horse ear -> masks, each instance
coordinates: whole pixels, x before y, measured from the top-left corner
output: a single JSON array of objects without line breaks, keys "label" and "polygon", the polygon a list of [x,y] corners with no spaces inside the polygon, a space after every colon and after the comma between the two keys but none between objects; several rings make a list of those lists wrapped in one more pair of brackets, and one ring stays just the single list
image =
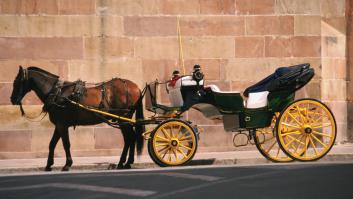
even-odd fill
[{"label": "horse ear", "polygon": [[19,67],[19,71],[23,71],[23,68],[20,64]]}]

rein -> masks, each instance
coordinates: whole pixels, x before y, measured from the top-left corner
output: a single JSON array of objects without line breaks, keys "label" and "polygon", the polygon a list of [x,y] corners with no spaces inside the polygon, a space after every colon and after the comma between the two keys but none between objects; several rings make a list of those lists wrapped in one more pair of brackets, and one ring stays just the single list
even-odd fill
[{"label": "rein", "polygon": [[[38,122],[42,121],[47,114],[47,112],[44,113],[44,112],[43,108],[41,112],[38,116],[30,117],[26,114],[24,109],[22,103],[18,104],[20,105],[21,116],[23,117],[27,120],[33,122]],[[41,117],[42,118],[38,120],[34,120],[40,117],[43,113],[45,114]]]}]

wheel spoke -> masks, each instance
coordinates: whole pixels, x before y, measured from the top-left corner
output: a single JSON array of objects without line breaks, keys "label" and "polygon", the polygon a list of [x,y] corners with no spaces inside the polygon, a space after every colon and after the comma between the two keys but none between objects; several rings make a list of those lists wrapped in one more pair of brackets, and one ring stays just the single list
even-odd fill
[{"label": "wheel spoke", "polygon": [[318,135],[325,136],[331,138],[332,138],[332,136],[327,134],[321,133],[317,131],[313,131],[313,133]]},{"label": "wheel spoke", "polygon": [[[177,139],[179,139],[179,137],[181,130],[182,126],[180,125],[179,125],[176,136]],[[182,134],[181,135],[182,137]]]},{"label": "wheel spoke", "polygon": [[[156,135],[156,141],[159,142],[168,142],[171,141],[158,135]],[[160,140],[157,140],[158,139]]]},{"label": "wheel spoke", "polygon": [[292,132],[282,133],[282,136],[285,136],[293,134],[298,135],[300,135],[302,133],[298,131],[294,131]]},{"label": "wheel spoke", "polygon": [[193,150],[191,148],[184,145],[180,143],[179,144],[180,146],[190,151]]},{"label": "wheel spoke", "polygon": [[326,148],[327,148],[327,145],[325,144],[313,134],[311,134],[313,138],[317,141],[323,146]]},{"label": "wheel spoke", "polygon": [[178,152],[180,152],[186,159],[187,157],[187,155],[179,148],[177,148]]},{"label": "wheel spoke", "polygon": [[175,149],[171,149],[174,155],[177,162],[179,161],[178,156]]},{"label": "wheel spoke", "polygon": [[168,134],[164,129],[163,127],[161,130],[166,138],[171,139],[171,138]]},{"label": "wheel spoke", "polygon": [[304,145],[303,141],[302,143],[301,140],[299,140],[290,135],[286,135],[289,137],[293,139],[295,139],[293,140],[299,143],[299,144],[303,144]]},{"label": "wheel spoke", "polygon": [[277,154],[276,153],[276,158],[278,158],[280,151],[280,147],[278,147]]},{"label": "wheel spoke", "polygon": [[317,157],[318,154],[317,149],[310,135],[309,138],[310,142],[313,147],[314,151]]},{"label": "wheel spoke", "polygon": [[169,149],[169,146],[167,146],[163,148],[159,150],[158,149],[158,153],[160,153],[165,150]]},{"label": "wheel spoke", "polygon": [[300,144],[304,144],[302,141],[302,140],[304,137],[304,135],[301,135],[300,138],[300,140],[299,140],[294,152],[294,153],[298,153],[297,152],[299,148]]},{"label": "wheel spoke", "polygon": [[307,153],[308,149],[309,140],[308,136],[305,136],[305,144],[304,153],[304,157],[307,157]]},{"label": "wheel spoke", "polygon": [[168,143],[162,143],[154,145],[157,147],[164,146],[168,146],[170,144]]},{"label": "wheel spoke", "polygon": [[328,127],[329,127],[333,125],[330,123],[324,123],[326,124],[321,124],[313,125],[315,124],[311,125],[314,126],[312,128],[314,129]]},{"label": "wheel spoke", "polygon": [[162,159],[164,159],[166,155],[169,151],[170,147],[167,148],[169,149],[165,151],[162,157]]},{"label": "wheel spoke", "polygon": [[277,142],[278,141],[274,141],[274,142],[266,151],[267,155],[273,147],[274,147]]},{"label": "wheel spoke", "polygon": [[188,138],[192,138],[192,136],[190,134],[189,136],[185,136],[179,139],[179,141],[184,141],[190,139]]},{"label": "wheel spoke", "polygon": [[291,117],[300,127],[302,124],[289,112],[288,111],[288,115],[291,116]]},{"label": "wheel spoke", "polygon": [[295,126],[297,125],[290,124],[283,122],[280,124],[283,125],[297,129],[300,129],[300,126]]}]

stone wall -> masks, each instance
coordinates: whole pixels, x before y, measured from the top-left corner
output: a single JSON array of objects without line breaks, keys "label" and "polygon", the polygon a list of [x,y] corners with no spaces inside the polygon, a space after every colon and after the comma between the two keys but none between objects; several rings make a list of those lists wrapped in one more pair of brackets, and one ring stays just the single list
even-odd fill
[{"label": "stone wall", "polygon": [[[237,90],[241,91],[274,71],[276,67],[308,62],[315,68],[316,76],[305,88],[298,92],[297,97],[311,97],[323,100],[332,108],[337,119],[339,132],[338,142],[346,141],[347,137],[347,96],[351,101],[352,85],[346,84],[347,75],[352,78],[352,72],[348,73],[346,54],[346,29],[348,15],[345,15],[346,7],[351,1],[339,0],[57,0],[0,0],[0,158],[15,158],[46,157],[53,127],[46,117],[42,122],[30,122],[20,117],[19,108],[11,105],[9,99],[12,89],[12,82],[18,70],[18,65],[28,66],[32,65],[41,67],[67,80],[75,80],[80,78],[89,82],[100,82],[116,76],[133,80],[142,88],[144,83],[156,79],[167,80],[174,69],[180,69],[177,29],[178,17],[180,21],[186,70],[190,71],[194,64],[200,64],[203,68],[208,83],[217,85],[224,90]],[[71,143],[74,156],[101,155],[119,155],[123,142],[119,131],[102,125],[70,129]],[[202,126],[205,131],[201,137],[200,151],[215,151],[234,150],[232,143],[232,134],[224,132],[221,123],[207,120],[195,111],[190,111],[184,116]],[[29,115],[39,115],[42,104],[34,94],[30,93],[24,100],[25,108]],[[60,143],[56,155],[64,156]],[[349,100],[348,106],[351,113],[353,108]],[[166,103],[166,98],[161,98]]]}]

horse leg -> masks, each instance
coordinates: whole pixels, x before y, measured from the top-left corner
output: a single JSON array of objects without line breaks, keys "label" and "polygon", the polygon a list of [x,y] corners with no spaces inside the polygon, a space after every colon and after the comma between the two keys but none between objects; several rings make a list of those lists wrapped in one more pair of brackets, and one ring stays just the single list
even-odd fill
[{"label": "horse leg", "polygon": [[118,164],[117,169],[122,169],[124,168],[124,164],[126,161],[126,159],[129,147],[130,142],[130,138],[128,132],[127,126],[123,125],[121,126],[121,130],[123,137],[124,141],[124,145],[123,150],[121,155],[120,160]]},{"label": "horse leg", "polygon": [[55,128],[54,133],[50,142],[49,147],[49,152],[48,157],[47,164],[45,168],[45,171],[51,171],[52,169],[51,167],[54,163],[54,154],[55,148],[60,138],[60,134],[57,129],[58,128]]},{"label": "horse leg", "polygon": [[61,135],[62,141],[64,148],[66,156],[66,163],[64,167],[63,166],[62,171],[69,171],[70,167],[71,167],[73,162],[72,159],[70,149],[70,143],[69,136],[68,127],[63,127],[61,130]]},{"label": "horse leg", "polygon": [[130,137],[129,150],[129,155],[128,160],[126,164],[124,166],[125,169],[129,169],[131,168],[131,164],[135,163],[134,162],[135,146],[136,139],[136,135],[135,133],[132,125],[129,125],[129,130],[128,132]]}]

